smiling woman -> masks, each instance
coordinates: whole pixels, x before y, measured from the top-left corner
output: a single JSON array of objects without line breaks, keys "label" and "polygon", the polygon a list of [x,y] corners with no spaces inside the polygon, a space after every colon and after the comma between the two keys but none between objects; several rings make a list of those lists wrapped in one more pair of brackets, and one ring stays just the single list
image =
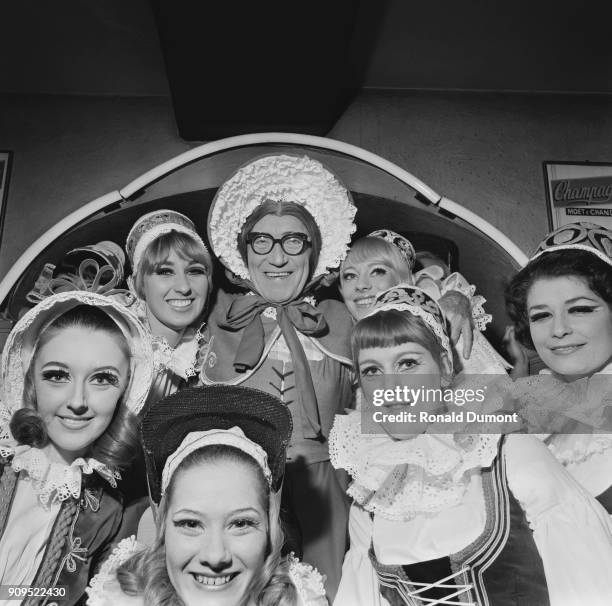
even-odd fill
[{"label": "smiling woman", "polygon": [[[2,585],[67,586],[69,595],[65,604],[79,603],[91,572],[103,559],[119,529],[123,511],[115,489],[119,469],[125,468],[137,450],[137,415],[144,403],[152,378],[153,367],[150,343],[140,322],[121,305],[108,297],[87,292],[73,291],[50,296],[24,315],[10,334],[2,356],[2,394],[0,459],[0,581]],[[22,604],[35,603],[27,599]]]},{"label": "smiling woman", "polygon": [[291,418],[286,406],[275,397],[260,391],[239,387],[215,386],[184,390],[148,407],[143,414],[143,444],[146,455],[152,499],[158,506],[156,513],[157,534],[154,544],[142,551],[130,540],[124,541],[90,585],[88,605],[93,606],[166,606],[179,604],[186,606],[322,606],[326,604],[321,574],[291,557],[280,557],[283,538],[279,517],[280,493],[285,462],[285,452],[291,433]]},{"label": "smiling woman", "polygon": [[547,235],[528,264],[513,278],[507,289],[506,298],[509,314],[515,324],[516,335],[525,347],[534,348],[548,368],[541,376],[517,380],[514,387],[517,404],[528,413],[533,412],[540,418],[565,419],[562,424],[550,422],[542,431],[549,435],[547,442],[551,450],[575,477],[612,513],[612,441],[610,421],[604,412],[612,397],[612,232],[598,225],[587,223],[576,223],[566,225]]},{"label": "smiling woman", "polygon": [[169,210],[158,210],[140,217],[129,232],[126,243],[126,250],[132,266],[132,275],[127,279],[131,290],[136,296],[135,310],[145,325],[150,329],[158,374],[150,395],[150,399],[159,399],[177,390],[192,376],[196,374],[195,363],[200,337],[199,330],[211,290],[212,263],[207,249],[190,219],[178,212]]}]

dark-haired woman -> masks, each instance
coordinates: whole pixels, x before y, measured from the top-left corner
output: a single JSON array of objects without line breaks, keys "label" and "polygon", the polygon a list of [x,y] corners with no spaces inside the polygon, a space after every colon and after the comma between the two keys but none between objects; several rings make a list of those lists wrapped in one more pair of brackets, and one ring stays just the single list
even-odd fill
[{"label": "dark-haired woman", "polygon": [[221,293],[209,319],[208,351],[201,370],[203,384],[222,383],[255,387],[276,395],[288,406],[293,418],[294,432],[287,452],[288,462],[284,488],[284,510],[293,516],[293,539],[303,558],[327,576],[326,589],[332,597],[339,582],[345,548],[348,505],[342,484],[330,463],[327,439],[335,414],[351,406],[353,395],[349,339],[352,320],[345,306],[337,301],[324,301],[317,305],[310,295],[315,285],[342,261],[354,230],[353,218],[356,211],[349,193],[333,174],[317,161],[308,157],[283,154],[259,158],[242,167],[221,186],[211,206],[208,229],[212,250],[248,293],[230,296]]},{"label": "dark-haired woman", "polygon": [[[81,291],[73,291],[50,296],[22,317],[9,336],[2,357],[2,438],[0,442],[0,584],[4,586],[21,585],[46,588],[48,601],[71,605],[79,602],[89,578],[115,538],[122,519],[122,505],[115,488],[119,470],[125,467],[135,452],[137,441],[136,416],[143,405],[152,380],[152,355],[149,341],[139,321],[120,304],[105,296]],[[23,598],[23,604],[40,603],[40,596]]]},{"label": "dark-haired woman", "polygon": [[612,513],[612,393],[612,231],[588,222],[564,225],[546,237],[528,264],[513,278],[506,292],[508,312],[514,323],[517,337],[523,345],[536,351],[547,368],[543,375],[518,380],[513,387],[513,391],[528,420],[537,424],[542,432],[550,435],[547,439],[550,449],[574,476]]}]

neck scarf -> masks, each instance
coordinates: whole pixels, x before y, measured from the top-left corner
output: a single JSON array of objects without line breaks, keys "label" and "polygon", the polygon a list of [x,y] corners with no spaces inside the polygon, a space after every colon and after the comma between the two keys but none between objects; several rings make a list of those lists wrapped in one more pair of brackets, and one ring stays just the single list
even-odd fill
[{"label": "neck scarf", "polygon": [[265,337],[261,314],[267,307],[275,307],[277,314],[277,321],[283,336],[291,353],[295,371],[296,389],[301,407],[309,425],[309,431],[305,431],[305,437],[310,438],[321,439],[321,426],[315,391],[307,359],[295,329],[308,336],[319,336],[325,333],[328,328],[327,322],[320,311],[301,298],[287,303],[271,303],[256,293],[254,296],[245,296],[235,299],[228,309],[225,321],[220,323],[220,327],[232,331],[245,329],[234,360],[234,367],[237,372],[245,372],[255,367],[262,357],[265,344]]}]

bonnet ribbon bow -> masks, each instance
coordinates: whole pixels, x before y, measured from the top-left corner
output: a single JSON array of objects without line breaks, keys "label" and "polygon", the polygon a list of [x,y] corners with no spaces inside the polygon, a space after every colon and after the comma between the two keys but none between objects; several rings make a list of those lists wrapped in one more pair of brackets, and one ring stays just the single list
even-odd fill
[{"label": "bonnet ribbon bow", "polygon": [[283,336],[291,353],[295,371],[296,388],[299,401],[308,424],[305,428],[305,438],[321,438],[321,426],[315,391],[306,355],[295,329],[308,336],[317,336],[325,333],[328,327],[326,320],[320,311],[304,300],[297,300],[283,304],[273,304],[256,294],[253,296],[242,296],[234,300],[228,309],[225,321],[219,324],[221,328],[234,331],[245,329],[234,360],[234,367],[237,372],[245,372],[255,367],[260,360],[264,350],[265,337],[261,314],[267,307],[274,307],[277,312],[277,321]]}]

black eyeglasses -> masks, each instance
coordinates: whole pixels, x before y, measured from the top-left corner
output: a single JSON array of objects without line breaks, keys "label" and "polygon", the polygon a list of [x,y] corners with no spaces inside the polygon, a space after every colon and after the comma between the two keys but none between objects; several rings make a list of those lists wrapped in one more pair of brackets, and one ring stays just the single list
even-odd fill
[{"label": "black eyeglasses", "polygon": [[286,254],[293,256],[299,255],[312,245],[307,235],[299,232],[286,234],[280,238],[274,238],[271,234],[255,232],[250,232],[247,237],[246,240],[255,254],[262,255],[270,253],[277,242]]}]

